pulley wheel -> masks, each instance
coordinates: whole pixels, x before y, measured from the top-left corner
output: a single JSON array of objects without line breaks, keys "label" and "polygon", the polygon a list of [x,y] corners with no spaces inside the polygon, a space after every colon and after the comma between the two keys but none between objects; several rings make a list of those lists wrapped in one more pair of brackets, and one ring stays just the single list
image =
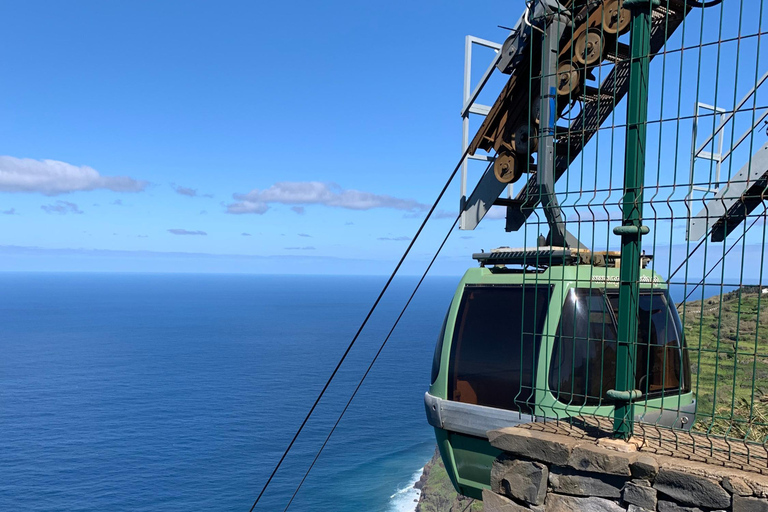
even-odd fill
[{"label": "pulley wheel", "polygon": [[527,155],[537,150],[538,144],[537,129],[533,126],[522,124],[515,130],[514,135],[515,150],[518,154]]},{"label": "pulley wheel", "polygon": [[619,0],[609,0],[604,4],[603,11],[603,18],[602,25],[604,33],[611,34],[624,34],[629,28],[631,18],[631,14],[629,10],[622,7],[623,2]]},{"label": "pulley wheel", "polygon": [[592,66],[597,64],[602,60],[603,50],[603,38],[599,31],[595,30],[589,30],[578,37],[574,45],[574,60],[578,63],[584,66]]},{"label": "pulley wheel", "polygon": [[558,67],[557,77],[558,81],[557,88],[557,94],[560,96],[566,96],[574,92],[580,84],[579,70],[569,62],[563,62]]},{"label": "pulley wheel", "polygon": [[499,182],[504,183],[512,183],[516,181],[520,178],[521,172],[516,164],[516,159],[513,154],[504,152],[498,154],[494,163],[494,173]]}]

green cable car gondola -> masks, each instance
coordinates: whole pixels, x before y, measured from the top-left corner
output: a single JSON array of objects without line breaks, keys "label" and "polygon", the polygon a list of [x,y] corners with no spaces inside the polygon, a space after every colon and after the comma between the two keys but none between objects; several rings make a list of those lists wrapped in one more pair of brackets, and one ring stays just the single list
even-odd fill
[{"label": "green cable car gondola", "polygon": [[[441,456],[455,489],[464,495],[480,499],[482,490],[489,488],[491,464],[500,452],[488,444],[487,431],[534,421],[575,417],[613,417],[614,403],[606,394],[615,384],[619,271],[615,254],[556,248],[542,248],[533,250],[500,249],[493,252],[473,255],[482,265],[466,271],[451,303],[435,350],[430,387],[424,398],[428,422],[434,427]],[[636,421],[679,428],[691,428],[695,406],[690,381],[690,368],[680,320],[666,283],[650,269],[641,269],[635,388],[643,393],[635,403]],[[644,256],[643,267],[651,259]]]}]

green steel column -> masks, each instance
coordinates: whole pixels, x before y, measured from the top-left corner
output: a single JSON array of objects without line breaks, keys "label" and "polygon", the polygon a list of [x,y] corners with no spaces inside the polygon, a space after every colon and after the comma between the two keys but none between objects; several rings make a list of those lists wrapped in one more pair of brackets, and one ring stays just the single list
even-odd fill
[{"label": "green steel column", "polygon": [[630,47],[631,55],[627,104],[627,124],[622,225],[613,232],[621,236],[621,248],[616,386],[612,393],[617,400],[614,421],[614,432],[616,437],[627,439],[633,434],[633,405],[630,399],[635,396],[636,346],[637,341],[641,240],[642,233],[648,229],[642,229],[642,195],[644,180],[646,132],[648,101],[651,19],[652,1],[633,2]]}]

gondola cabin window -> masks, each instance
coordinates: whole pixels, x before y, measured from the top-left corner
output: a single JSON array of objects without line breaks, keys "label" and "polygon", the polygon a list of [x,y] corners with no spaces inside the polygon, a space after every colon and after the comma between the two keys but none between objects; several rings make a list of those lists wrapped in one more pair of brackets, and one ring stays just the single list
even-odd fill
[{"label": "gondola cabin window", "polygon": [[[612,293],[606,297],[600,289],[575,289],[570,292],[562,310],[560,322],[556,332],[550,369],[549,386],[556,398],[567,405],[600,405],[606,403],[607,391],[615,386],[616,376],[616,352],[617,346],[616,321],[618,314],[618,295]],[[663,292],[642,292],[639,299],[635,389],[639,389],[648,398],[687,392],[690,388],[690,377],[687,373],[688,363],[684,349],[681,325],[675,309]]]},{"label": "gondola cabin window", "polygon": [[449,395],[453,401],[530,413],[534,402],[535,373],[541,341],[541,336],[548,310],[552,287],[548,285],[467,285],[464,291],[458,311],[451,349],[451,362],[449,370]]},{"label": "gondola cabin window", "polygon": [[[666,294],[657,292],[651,293],[640,293],[639,306],[637,353],[636,388],[651,397],[689,392],[691,388],[688,355],[683,339],[682,326],[676,307]],[[618,295],[614,294],[608,296],[613,310],[618,315]]]},{"label": "gondola cabin window", "polygon": [[549,386],[555,396],[560,402],[570,405],[595,405],[615,385],[616,367],[616,324],[601,289],[577,289],[569,292],[562,309],[560,322],[556,332],[550,369]]}]

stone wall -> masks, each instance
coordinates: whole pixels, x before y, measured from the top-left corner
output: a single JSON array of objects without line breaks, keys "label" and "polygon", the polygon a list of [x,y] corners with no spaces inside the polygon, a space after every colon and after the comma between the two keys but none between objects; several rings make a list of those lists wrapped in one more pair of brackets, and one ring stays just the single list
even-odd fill
[{"label": "stone wall", "polygon": [[518,512],[532,510],[544,512],[586,511],[591,512],[641,512],[648,511],[671,512],[704,512],[717,510],[739,512],[768,512],[768,478],[758,472],[745,471],[694,461],[643,452],[641,444],[607,439],[595,440],[514,427],[488,432],[491,444],[504,452],[494,463],[491,478],[492,490],[483,492],[485,512]]}]

